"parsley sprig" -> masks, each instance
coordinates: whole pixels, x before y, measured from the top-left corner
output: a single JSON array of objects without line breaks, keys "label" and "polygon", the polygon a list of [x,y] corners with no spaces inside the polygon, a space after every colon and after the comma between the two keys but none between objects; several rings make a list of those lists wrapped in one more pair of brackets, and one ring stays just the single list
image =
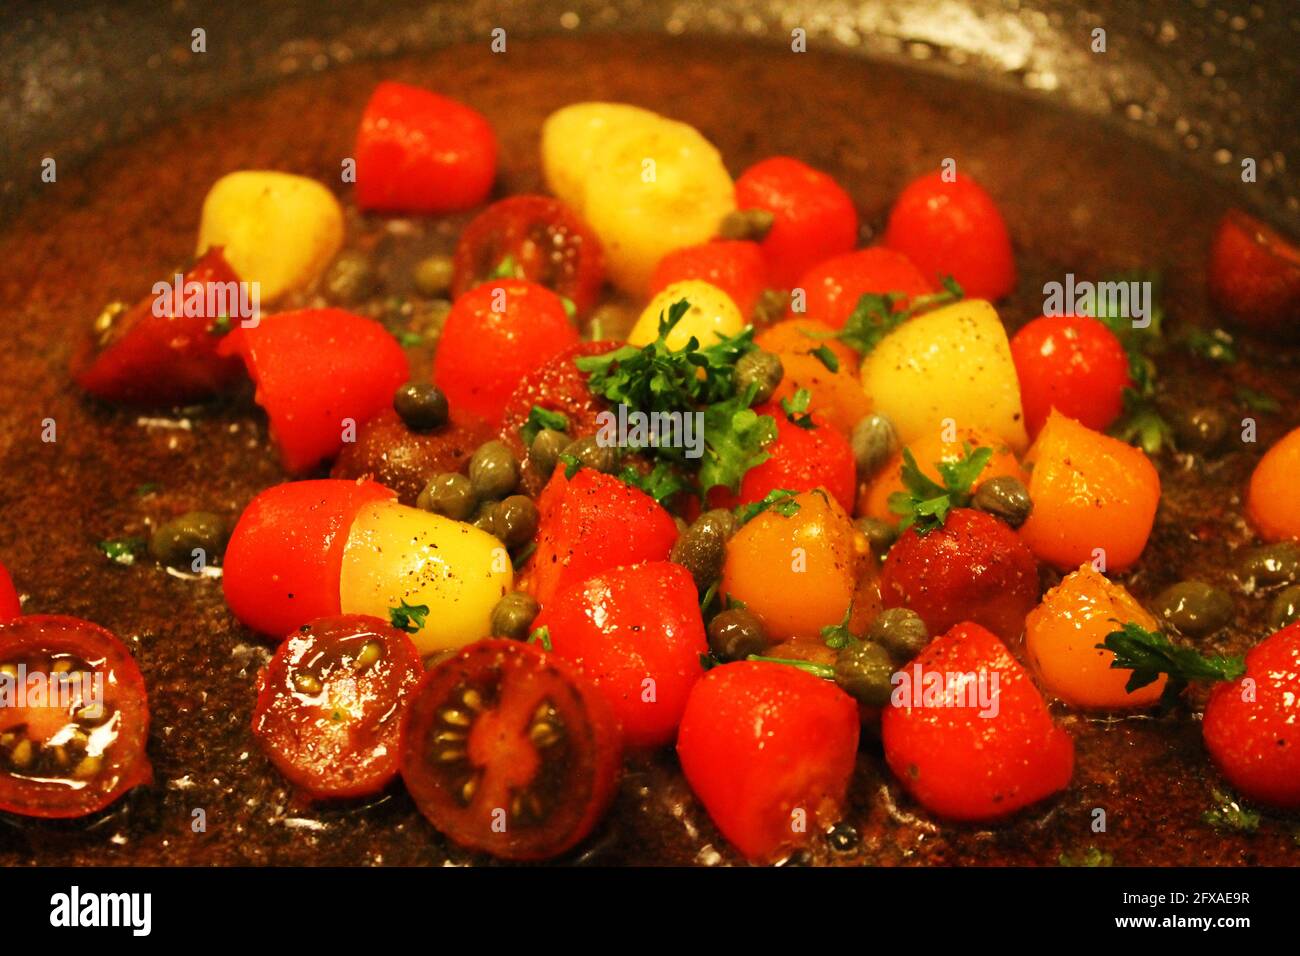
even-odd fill
[{"label": "parsley sprig", "polygon": [[389,608],[389,619],[392,626],[397,629],[409,633],[416,633],[423,627],[430,608],[426,605],[410,605],[403,599],[398,606]]},{"label": "parsley sprig", "polygon": [[1163,633],[1148,630],[1135,622],[1127,622],[1108,634],[1097,648],[1110,650],[1115,656],[1110,668],[1133,670],[1126,684],[1126,692],[1133,692],[1156,681],[1163,674],[1169,677],[1163,696],[1165,703],[1172,702],[1191,681],[1232,681],[1244,675],[1245,665],[1243,656],[1203,656],[1194,650],[1174,645]]},{"label": "parsley sprig", "polygon": [[550,410],[537,405],[533,405],[525,422],[520,428],[520,437],[526,445],[531,445],[539,432],[544,429],[550,429],[562,432],[567,432],[569,425],[568,417],[561,413]]},{"label": "parsley sprig", "polygon": [[1153,358],[1163,347],[1163,328],[1165,313],[1162,300],[1163,280],[1157,273],[1137,271],[1114,276],[1104,281],[1117,282],[1143,281],[1152,283],[1149,324],[1141,328],[1134,326],[1131,318],[1101,309],[1096,310],[1095,318],[1102,322],[1117,336],[1129,359],[1129,375],[1133,384],[1123,391],[1123,414],[1109,429],[1112,435],[1153,455],[1166,448],[1174,448],[1173,431],[1154,404],[1156,368]]},{"label": "parsley sprig", "polygon": [[[865,357],[892,331],[914,316],[941,306],[955,303],[964,297],[963,288],[950,276],[944,276],[941,281],[943,288],[940,292],[909,298],[904,292],[868,293],[861,295],[843,328],[830,337],[841,340]],[[838,361],[833,369],[826,357],[828,351],[816,353],[832,372],[837,370]],[[823,334],[805,331],[804,334],[812,338],[824,338]],[[908,307],[901,309],[896,308],[905,301]]]},{"label": "parsley sprig", "polygon": [[772,511],[784,517],[791,517],[800,510],[800,505],[795,499],[799,493],[789,489],[776,489],[769,492],[762,500],[737,507],[734,511],[735,525],[738,528],[766,511]]},{"label": "parsley sprig", "polygon": [[935,462],[935,466],[942,480],[940,484],[921,471],[911,451],[905,448],[903,454],[902,480],[906,490],[895,492],[888,498],[888,506],[891,512],[900,516],[899,532],[913,526],[918,534],[922,535],[943,526],[951,509],[969,506],[972,495],[972,487],[992,456],[993,449],[988,447],[971,448],[970,442],[963,442],[963,453],[960,460]]},{"label": "parsley sprig", "polygon": [[793,396],[781,399],[780,404],[788,420],[798,427],[808,430],[814,430],[816,425],[808,411],[811,400],[811,392],[807,389],[797,389]]}]

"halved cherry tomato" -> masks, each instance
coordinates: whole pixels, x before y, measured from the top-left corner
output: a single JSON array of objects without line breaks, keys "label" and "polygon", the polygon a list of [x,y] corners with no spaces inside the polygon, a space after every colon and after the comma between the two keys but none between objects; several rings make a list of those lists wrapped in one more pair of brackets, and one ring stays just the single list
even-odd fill
[{"label": "halved cherry tomato", "polygon": [[1295,336],[1300,326],[1300,249],[1259,220],[1235,209],[1228,212],[1218,226],[1211,248],[1207,276],[1208,291],[1216,307],[1241,324],[1255,331],[1281,333],[1289,337]]},{"label": "halved cherry tomato", "polygon": [[220,286],[237,291],[238,277],[227,263],[220,247],[213,247],[183,274],[182,285],[186,297],[196,288],[202,291],[202,306],[196,296],[191,316],[180,302],[158,315],[153,311],[158,297],[152,294],[138,302],[103,329],[94,328],[72,361],[73,378],[82,389],[103,400],[127,404],[159,405],[182,404],[209,398],[227,388],[242,372],[239,361],[219,354],[221,314],[207,315],[208,289]]},{"label": "halved cherry tomato", "polygon": [[279,639],[309,620],[340,614],[340,573],[348,533],[359,510],[368,502],[395,498],[393,491],[374,482],[327,479],[286,483],[263,490],[246,506],[232,533],[223,558],[223,589],[226,602],[239,620],[256,632]]},{"label": "halved cherry tomato", "polygon": [[896,681],[893,698],[882,714],[881,730],[886,760],[897,779],[928,811],[952,820],[987,821],[1004,817],[1067,787],[1073,771],[1074,741],[1055,722],[1029,675],[994,634],[976,624],[962,623],[932,641],[903,673],[909,679]]},{"label": "halved cherry tomato", "polygon": [[539,860],[556,856],[575,846],[595,827],[615,795],[622,745],[617,722],[604,697],[564,662],[532,645],[499,638],[474,643],[427,672],[410,710],[403,735],[401,774],[421,813],[445,836],[463,846],[511,860]]},{"label": "halved cherry tomato", "polygon": [[759,246],[753,242],[717,240],[674,250],[661,259],[652,276],[649,290],[651,297],[674,283],[692,280],[704,281],[720,289],[730,297],[744,318],[751,316],[761,294],[767,286],[766,266]]},{"label": "halved cherry tomato", "polygon": [[502,280],[480,284],[455,301],[445,321],[434,360],[433,379],[448,397],[452,414],[456,419],[477,418],[499,427],[509,398],[524,376],[580,341],[558,295],[535,283],[519,280]]},{"label": "halved cherry tomato", "polygon": [[605,696],[623,725],[626,743],[636,747],[657,747],[673,740],[692,685],[704,674],[700,658],[709,652],[695,584],[689,572],[680,565],[663,561],[655,561],[604,571],[556,595],[532,624],[534,628],[547,627],[554,654],[574,664]]},{"label": "halved cherry tomato", "polygon": [[737,209],[765,209],[773,214],[773,224],[761,244],[771,282],[778,288],[790,288],[805,271],[817,263],[852,249],[857,241],[858,217],[852,198],[829,176],[792,157],[777,156],[760,161],[747,169],[735,183]]},{"label": "halved cherry tomato", "polygon": [[685,778],[723,835],[750,860],[768,862],[838,819],[856,759],[859,734],[858,708],[852,699],[834,684],[788,665],[768,662],[737,662],[714,668],[695,684],[686,706],[678,736],[677,751]]},{"label": "halved cherry tomato", "polygon": [[804,273],[797,282],[797,288],[804,290],[806,297],[804,315],[791,311],[790,317],[807,317],[838,329],[844,327],[863,294],[902,293],[906,298],[895,305],[896,310],[904,308],[908,299],[934,292],[936,287],[905,255],[892,249],[876,246],[843,254],[821,262]]},{"label": "halved cherry tomato", "polygon": [[1095,430],[1103,431],[1118,418],[1123,409],[1123,391],[1131,385],[1127,354],[1116,336],[1101,322],[1091,317],[1041,316],[1022,327],[1009,342],[1017,372],[1028,433],[1032,440],[1041,429],[1052,407]]},{"label": "halved cherry tomato", "polygon": [[0,623],[0,666],[12,706],[0,707],[0,810],[34,817],[63,818],[86,816],[109,805],[135,786],[152,782],[152,770],[145,751],[150,716],[144,680],[128,648],[105,628],[77,618],[51,615],[31,615]]},{"label": "halved cherry tomato", "polygon": [[472,107],[423,89],[391,81],[378,84],[365,108],[356,139],[356,202],[361,209],[416,213],[440,213],[469,209],[483,202],[491,188],[496,172],[498,142],[488,121]]},{"label": "halved cherry tomato", "polygon": [[953,182],[944,181],[944,173],[937,172],[918,177],[903,190],[891,211],[884,239],[884,245],[905,254],[932,282],[950,274],[960,285],[967,297],[995,300],[1009,293],[1017,282],[1014,258],[1006,225],[998,208],[983,188],[967,175],[958,175]]},{"label": "halved cherry tomato", "polygon": [[594,307],[604,281],[604,257],[598,238],[571,210],[557,199],[539,195],[517,195],[495,202],[476,216],[462,231],[454,256],[453,299],[495,276],[507,258],[513,265],[517,276],[543,286],[570,300],[579,316]]},{"label": "halved cherry tomato", "polygon": [[21,616],[21,602],[8,570],[0,563],[0,621]]},{"label": "halved cherry tomato", "polygon": [[350,615],[317,619],[288,634],[258,678],[258,696],[252,719],[252,731],[270,760],[289,781],[313,799],[361,797],[379,792],[399,773],[401,722],[425,670],[414,644],[406,634],[373,617]]},{"label": "halved cherry tomato", "polygon": [[256,400],[265,411],[284,466],[290,472],[303,473],[341,450],[347,429],[354,430],[392,402],[394,390],[411,376],[404,350],[379,322],[338,309],[310,309],[278,314],[248,328],[236,328],[223,339],[220,349],[222,355],[240,355],[257,387]]}]

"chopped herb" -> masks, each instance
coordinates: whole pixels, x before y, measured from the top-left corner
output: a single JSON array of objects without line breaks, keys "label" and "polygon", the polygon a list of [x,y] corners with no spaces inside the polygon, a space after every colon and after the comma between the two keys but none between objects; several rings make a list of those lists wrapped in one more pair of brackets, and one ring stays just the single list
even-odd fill
[{"label": "chopped herb", "polygon": [[737,528],[743,525],[764,512],[771,510],[784,517],[791,517],[799,511],[800,505],[795,499],[799,492],[786,489],[777,489],[768,493],[761,501],[737,507],[734,512]]},{"label": "chopped herb", "polygon": [[108,559],[115,563],[128,566],[133,564],[138,553],[144,549],[145,543],[141,537],[125,537],[100,541],[98,546]]},{"label": "chopped herb", "polygon": [[689,486],[673,465],[666,461],[657,461],[650,472],[644,474],[631,464],[625,466],[617,476],[625,483],[645,493],[661,504],[677,492],[686,490]]},{"label": "chopped herb", "polygon": [[1190,330],[1183,339],[1183,345],[1192,353],[1215,362],[1230,364],[1236,362],[1238,358],[1233,335],[1219,328],[1208,330],[1198,327]]},{"label": "chopped herb", "polygon": [[571,299],[566,296],[560,296],[561,303],[566,313],[571,320],[577,317],[576,306],[572,299]]},{"label": "chopped herb", "polygon": [[540,644],[545,651],[552,652],[553,648],[548,626],[542,626],[533,631],[527,639],[527,643],[534,644]]},{"label": "chopped herb", "polygon": [[853,644],[858,638],[851,632],[848,625],[852,614],[853,607],[851,602],[841,621],[835,625],[829,625],[821,628],[820,633],[826,646],[832,649],[838,650]]},{"label": "chopped herb", "polygon": [[544,429],[549,429],[562,432],[567,432],[569,425],[568,418],[562,413],[549,410],[537,405],[533,405],[524,424],[520,428],[520,437],[526,445],[531,445],[539,432]]},{"label": "chopped herb", "polygon": [[520,569],[537,549],[537,543],[535,540],[530,542],[515,555],[512,557],[512,566],[516,571]]},{"label": "chopped herb", "polygon": [[232,325],[229,315],[221,314],[214,319],[208,328],[208,333],[217,336],[223,336],[227,334],[231,331]]},{"label": "chopped herb", "polygon": [[1216,829],[1251,833],[1256,831],[1261,821],[1261,816],[1259,812],[1245,808],[1233,797],[1217,789],[1212,789],[1211,794],[1218,805],[1202,814],[1202,821]]},{"label": "chopped herb", "polygon": [[987,447],[971,448],[969,442],[963,442],[963,457],[955,462],[936,462],[935,466],[941,476],[942,484],[936,482],[920,470],[911,451],[905,448],[902,453],[904,462],[901,475],[906,490],[892,493],[887,502],[891,512],[900,516],[899,533],[914,526],[918,534],[925,534],[943,525],[949,512],[954,508],[966,507],[970,503],[972,486],[991,458],[994,449]]},{"label": "chopped herb", "polygon": [[[863,355],[868,355],[891,332],[912,317],[940,306],[956,302],[963,298],[963,290],[950,275],[942,278],[943,291],[913,298],[909,302],[906,293],[899,292],[862,294],[843,328],[832,336],[842,341]],[[805,332],[809,337],[822,338],[822,334]],[[898,305],[908,302],[905,309],[897,309]]]},{"label": "chopped herb", "polygon": [[719,586],[719,582],[716,580],[709,585],[700,601],[701,614],[707,616],[709,608],[717,596]]},{"label": "chopped herb", "polygon": [[788,420],[793,424],[806,430],[813,430],[816,426],[808,410],[811,399],[811,392],[806,389],[798,389],[792,397],[781,399],[780,404]]},{"label": "chopped herb", "polygon": [[413,347],[421,345],[424,340],[422,335],[416,332],[409,330],[402,330],[397,333],[396,337],[400,344],[405,347]]},{"label": "chopped herb", "polygon": [[512,255],[506,255],[498,264],[488,276],[488,280],[495,280],[519,278],[523,278],[522,272],[518,267],[516,261]]},{"label": "chopped herb", "polygon": [[828,345],[823,344],[812,350],[808,354],[818,358],[829,372],[835,373],[839,371],[839,361],[834,351],[830,349]]},{"label": "chopped herb", "polygon": [[1163,281],[1158,273],[1135,271],[1112,276],[1104,282],[1150,282],[1152,288],[1149,322],[1146,327],[1135,327],[1131,318],[1101,310],[1094,315],[1117,336],[1129,359],[1129,374],[1133,385],[1123,390],[1124,412],[1110,428],[1110,433],[1121,440],[1139,447],[1151,456],[1174,446],[1172,429],[1154,405],[1156,368],[1151,355],[1163,349],[1163,326],[1165,315],[1162,299]]},{"label": "chopped herb", "polygon": [[1238,401],[1252,411],[1271,414],[1279,412],[1281,408],[1280,402],[1271,395],[1242,386],[1236,389],[1235,395]]},{"label": "chopped herb", "polygon": [[1112,866],[1114,861],[1112,855],[1102,851],[1095,846],[1089,846],[1086,850],[1076,855],[1065,853],[1059,854],[1058,865],[1065,867],[1107,867]]},{"label": "chopped herb", "polygon": [[581,461],[575,456],[561,452],[557,460],[565,465],[565,475],[566,479],[572,479],[582,466]]},{"label": "chopped herb", "polygon": [[389,608],[389,619],[392,626],[408,633],[416,633],[423,627],[429,611],[428,605],[409,605],[403,599],[399,606]]},{"label": "chopped herb", "polygon": [[1240,656],[1202,656],[1194,650],[1173,645],[1162,633],[1147,630],[1135,622],[1122,623],[1120,629],[1109,633],[1097,648],[1110,650],[1115,656],[1110,665],[1112,669],[1129,669],[1133,671],[1126,684],[1126,691],[1132,692],[1156,681],[1163,673],[1169,677],[1162,699],[1167,703],[1172,702],[1192,680],[1205,681],[1232,681],[1245,674],[1244,658]]},{"label": "chopped herb", "polygon": [[770,455],[765,449],[777,436],[775,419],[769,415],[760,415],[749,407],[756,390],[756,385],[751,385],[746,394],[711,404],[704,411],[704,454],[698,477],[700,489],[705,492],[716,486],[723,486],[734,492],[738,490],[741,481],[748,470],[767,461]]},{"label": "chopped herb", "polygon": [[826,680],[835,680],[835,670],[833,666],[805,660],[772,657],[760,655],[749,655],[746,659],[750,661],[767,662],[780,664],[794,667]]},{"label": "chopped herb", "polygon": [[1125,388],[1123,392],[1124,411],[1120,418],[1110,429],[1111,435],[1127,443],[1135,445],[1151,456],[1157,454],[1163,449],[1175,447],[1172,428],[1159,412],[1151,401],[1132,388]]}]

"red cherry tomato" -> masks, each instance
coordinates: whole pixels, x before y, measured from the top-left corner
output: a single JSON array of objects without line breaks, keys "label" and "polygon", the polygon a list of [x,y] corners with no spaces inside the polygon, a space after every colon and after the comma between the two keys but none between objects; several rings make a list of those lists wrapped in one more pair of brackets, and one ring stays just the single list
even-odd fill
[{"label": "red cherry tomato", "polygon": [[280,484],[262,491],[246,507],[235,526],[223,557],[223,590],[227,604],[240,621],[253,630],[278,640],[309,620],[340,614],[339,585],[343,555],[348,533],[358,511],[365,503],[395,498],[394,492],[374,482],[327,479]]},{"label": "red cherry tomato", "polygon": [[672,283],[690,280],[704,281],[720,289],[730,297],[744,317],[751,316],[762,292],[767,286],[766,266],[759,246],[752,242],[719,240],[674,250],[661,259],[652,276],[649,293],[651,297]]},{"label": "red cherry tomato", "polygon": [[859,714],[854,700],[832,683],[788,665],[766,662],[737,662],[714,668],[693,686],[678,734],[677,752],[687,781],[723,835],[751,861],[773,861],[783,851],[805,842],[820,827],[836,821],[855,765],[859,734]]},{"label": "red cherry tomato", "polygon": [[524,376],[580,341],[559,297],[541,285],[521,280],[502,280],[481,284],[455,301],[445,321],[434,360],[433,375],[435,383],[447,394],[453,417],[482,419],[495,427],[500,425],[509,398]]},{"label": "red cherry tomato", "polygon": [[884,608],[909,607],[924,620],[930,634],[941,633],[966,620],[988,628],[1004,640],[1015,640],[1022,633],[1026,616],[1038,602],[1039,588],[1037,564],[1030,549],[1007,524],[987,513],[963,507],[950,511],[943,527],[921,534],[909,527],[889,550],[881,570],[881,596]]},{"label": "red cherry tomato", "polygon": [[442,833],[460,845],[510,860],[538,860],[557,856],[579,843],[601,818],[615,794],[621,759],[621,741],[617,722],[604,697],[563,662],[532,645],[498,638],[472,644],[427,672],[409,714],[403,736],[401,774],[421,813]]},{"label": "red cherry tomato", "polygon": [[312,799],[361,797],[379,792],[398,774],[402,720],[424,671],[421,658],[409,636],[378,619],[361,615],[320,618],[290,633],[258,677],[258,693],[251,729],[270,760],[288,780]]},{"label": "red cherry tomato", "polygon": [[106,807],[135,786],[152,782],[152,770],[146,754],[149,714],[144,680],[128,648],[105,628],[77,618],[48,615],[31,615],[0,623],[0,664],[17,668],[17,678],[0,677],[14,706],[0,707],[0,810],[34,817],[61,818],[85,816]]},{"label": "red cherry tomato", "polygon": [[572,479],[566,478],[564,465],[559,465],[538,499],[539,521],[538,546],[530,565],[532,593],[544,606],[561,591],[610,568],[642,562],[666,560],[677,537],[677,527],[671,516],[652,498],[615,477],[586,468],[579,469]]},{"label": "red cherry tomato", "polygon": [[1246,676],[1235,681],[1215,686],[1204,711],[1203,738],[1212,758],[1232,786],[1247,798],[1278,808],[1290,810],[1300,809],[1300,621],[1273,634],[1246,654]]},{"label": "red cherry tomato", "polygon": [[1261,221],[1238,210],[1230,210],[1219,224],[1211,249],[1207,278],[1208,290],[1216,307],[1239,323],[1255,331],[1281,333],[1293,338],[1300,327],[1300,249]]},{"label": "red cherry tomato", "polygon": [[159,316],[153,310],[160,297],[150,294],[116,319],[106,331],[93,330],[73,360],[73,378],[81,388],[100,399],[122,404],[161,405],[184,404],[208,398],[226,389],[242,373],[239,361],[219,354],[220,330],[214,324],[221,316],[207,314],[208,290],[215,286],[237,291],[238,277],[224,259],[220,246],[211,248],[183,274],[182,288],[186,297],[196,285],[203,291],[201,315],[188,315],[174,303]]},{"label": "red cherry tomato", "polygon": [[791,157],[772,157],[755,164],[745,171],[736,182],[736,202],[739,209],[765,209],[773,214],[773,225],[761,244],[772,283],[779,288],[791,288],[806,270],[821,261],[851,250],[857,242],[858,217],[852,198],[829,176]]},{"label": "red cherry tomato", "polygon": [[21,602],[8,570],[0,563],[0,621],[21,616]]},{"label": "red cherry tomato", "polygon": [[801,276],[796,286],[806,294],[806,307],[803,313],[790,312],[789,317],[804,317],[823,322],[836,329],[844,327],[863,294],[902,293],[906,298],[895,305],[896,310],[901,310],[909,299],[936,291],[934,286],[904,254],[880,247],[870,247],[841,255],[819,263]]},{"label": "red cherry tomato", "polygon": [[498,142],[489,123],[480,113],[461,103],[426,90],[395,82],[383,82],[377,86],[363,112],[355,148],[356,172],[355,202],[364,210],[435,214],[469,209],[484,202],[495,178],[498,150]]},{"label": "red cherry tomato", "polygon": [[942,173],[933,173],[917,178],[903,190],[891,211],[884,239],[884,245],[907,255],[932,282],[950,275],[960,284],[967,297],[995,300],[1009,294],[1017,281],[1014,258],[1006,225],[1001,214],[988,194],[970,176],[960,175],[952,182],[944,181]]},{"label": "red cherry tomato", "polygon": [[1131,383],[1128,357],[1117,337],[1100,321],[1087,317],[1044,317],[1037,318],[1020,329],[1011,340],[1010,346],[1019,381],[1026,424],[1030,437],[1036,436],[1053,408],[1097,431],[1103,431],[1118,418],[1123,409],[1123,392]]},{"label": "red cherry tomato", "polygon": [[495,202],[473,219],[462,232],[454,256],[453,298],[457,298],[495,275],[507,258],[512,262],[518,276],[541,285],[570,300],[579,315],[585,314],[595,305],[604,281],[604,257],[598,238],[566,205],[551,197],[536,195],[517,195]]},{"label": "red cherry tomato", "polygon": [[236,328],[221,342],[222,355],[240,355],[257,387],[256,400],[266,413],[285,468],[292,473],[302,473],[338,453],[344,443],[345,427],[356,428],[392,402],[395,389],[411,377],[405,353],[394,337],[376,321],[338,309],[313,309],[277,314],[251,328]]},{"label": "red cherry tomato", "polygon": [[[909,679],[895,682],[894,697],[882,713],[881,732],[887,764],[901,783],[925,808],[944,818],[966,821],[986,821],[1004,817],[1067,787],[1073,771],[1074,751],[1072,738],[1054,724],[1046,704],[1028,674],[995,635],[976,624],[961,623],[930,643],[902,673]],[[926,692],[926,686],[948,689]]]},{"label": "red cherry tomato", "polygon": [[637,566],[610,569],[556,595],[534,622],[534,628],[547,627],[554,654],[574,664],[605,695],[622,724],[627,744],[637,747],[657,747],[672,741],[692,686],[704,673],[700,658],[709,652],[694,579],[681,565],[654,560]]}]

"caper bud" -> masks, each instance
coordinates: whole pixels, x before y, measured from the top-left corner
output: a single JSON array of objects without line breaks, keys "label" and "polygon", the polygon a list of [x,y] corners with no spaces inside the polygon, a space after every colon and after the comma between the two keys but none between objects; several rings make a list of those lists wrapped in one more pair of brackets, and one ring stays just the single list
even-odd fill
[{"label": "caper bud", "polygon": [[409,382],[396,389],[392,405],[407,427],[414,431],[426,431],[440,427],[447,422],[449,414],[448,400],[444,392],[434,384],[427,382]]},{"label": "caper bud", "polygon": [[846,692],[862,703],[872,706],[883,706],[889,702],[893,690],[892,681],[895,666],[888,652],[878,644],[868,641],[856,641],[848,644],[838,652],[834,667],[836,683]]},{"label": "caper bud", "polygon": [[500,499],[514,491],[519,479],[518,463],[509,448],[502,442],[494,440],[486,442],[476,450],[469,463],[468,473],[475,492],[482,499],[491,498]]},{"label": "caper bud", "polygon": [[538,472],[548,476],[553,472],[561,454],[570,442],[569,437],[563,432],[554,429],[544,428],[538,431],[530,447],[529,461]]},{"label": "caper bud", "polygon": [[847,822],[838,822],[830,831],[827,837],[832,849],[838,852],[849,852],[856,849],[860,842],[860,835],[857,829]]},{"label": "caper bud", "polygon": [[770,643],[761,622],[748,610],[741,608],[730,608],[715,615],[709,624],[707,631],[708,640],[711,651],[719,659],[725,661],[745,660],[749,655],[761,655]]},{"label": "caper bud", "polygon": [[595,436],[584,436],[571,442],[565,447],[563,454],[576,459],[582,466],[606,473],[611,473],[617,468],[619,459],[618,451],[615,447],[602,445]]},{"label": "caper bud", "polygon": [[417,499],[417,507],[427,511],[461,521],[467,520],[474,511],[478,501],[470,480],[460,473],[449,472],[440,474],[431,479]]},{"label": "caper bud", "polygon": [[1293,583],[1300,581],[1300,545],[1290,540],[1252,549],[1241,557],[1237,566],[1238,576],[1250,587],[1265,587],[1286,582]]},{"label": "caper bud", "polygon": [[1158,617],[1184,634],[1193,635],[1208,634],[1225,626],[1232,617],[1234,607],[1231,597],[1224,591],[1199,581],[1190,580],[1176,583],[1167,588],[1156,597],[1154,604],[1155,612]]},{"label": "caper bud", "polygon": [[532,499],[524,495],[511,495],[495,506],[493,513],[493,526],[495,535],[509,548],[517,547],[531,540],[537,532],[539,517],[538,510]]},{"label": "caper bud", "polygon": [[486,499],[479,502],[470,521],[475,527],[495,536],[497,531],[496,518],[496,510],[501,502],[491,499]]},{"label": "caper bud", "polygon": [[358,302],[375,291],[377,285],[375,272],[368,256],[357,250],[346,250],[339,254],[331,265],[325,280],[325,286],[331,298],[344,303]]},{"label": "caper bud", "polygon": [[702,591],[720,576],[725,558],[727,538],[734,521],[730,513],[717,509],[700,516],[675,542],[670,554],[670,560],[681,565],[690,572],[698,588]]},{"label": "caper bud", "polygon": [[897,526],[886,521],[877,518],[864,516],[855,520],[856,526],[866,537],[872,551],[876,556],[881,557],[886,554],[897,538],[898,534]]},{"label": "caper bud", "polygon": [[444,255],[433,255],[418,261],[413,270],[414,285],[419,294],[427,298],[443,296],[450,288],[453,280],[454,268],[452,257]]},{"label": "caper bud", "polygon": [[786,313],[790,304],[790,295],[786,291],[771,289],[766,289],[760,295],[754,309],[754,318],[757,324],[762,325],[773,323],[781,319]]},{"label": "caper bud", "polygon": [[519,591],[512,591],[504,596],[493,609],[490,626],[492,636],[522,640],[528,637],[532,623],[539,611],[539,602],[529,594]]},{"label": "caper bud", "polygon": [[726,215],[719,225],[718,234],[720,238],[731,240],[746,240],[761,243],[772,227],[775,218],[771,211],[759,208],[734,210]]},{"label": "caper bud", "polygon": [[896,431],[891,421],[885,416],[878,414],[870,414],[861,419],[854,427],[851,436],[851,444],[857,468],[858,477],[864,481],[879,472],[898,448],[898,440]]},{"label": "caper bud", "polygon": [[1180,409],[1173,412],[1171,422],[1179,447],[1204,454],[1212,453],[1221,446],[1228,432],[1228,421],[1221,411],[1212,407],[1197,407],[1185,410]]},{"label": "caper bud", "polygon": [[738,395],[744,395],[751,385],[758,387],[752,402],[756,404],[770,399],[783,377],[784,369],[780,359],[776,354],[759,349],[755,349],[743,355],[736,363],[734,372],[735,390]]},{"label": "caper bud", "polygon": [[[194,511],[183,514],[164,523],[154,530],[149,541],[149,552],[159,563],[178,568],[193,567],[196,561],[202,561],[200,567],[218,559],[223,551],[229,536],[229,530],[224,518],[211,512]],[[196,549],[202,553],[195,554]]]},{"label": "caper bud", "polygon": [[1019,479],[1011,476],[995,476],[981,483],[973,496],[972,503],[975,508],[998,517],[1014,528],[1020,526],[1031,515],[1033,504],[1026,487]]},{"label": "caper bud", "polygon": [[866,635],[867,640],[880,645],[896,660],[903,662],[911,660],[929,643],[929,634],[925,623],[914,610],[899,607],[887,609],[875,618]]},{"label": "caper bud", "polygon": [[1277,594],[1270,605],[1268,620],[1271,627],[1276,630],[1286,627],[1300,619],[1300,585],[1293,585],[1286,588]]}]

